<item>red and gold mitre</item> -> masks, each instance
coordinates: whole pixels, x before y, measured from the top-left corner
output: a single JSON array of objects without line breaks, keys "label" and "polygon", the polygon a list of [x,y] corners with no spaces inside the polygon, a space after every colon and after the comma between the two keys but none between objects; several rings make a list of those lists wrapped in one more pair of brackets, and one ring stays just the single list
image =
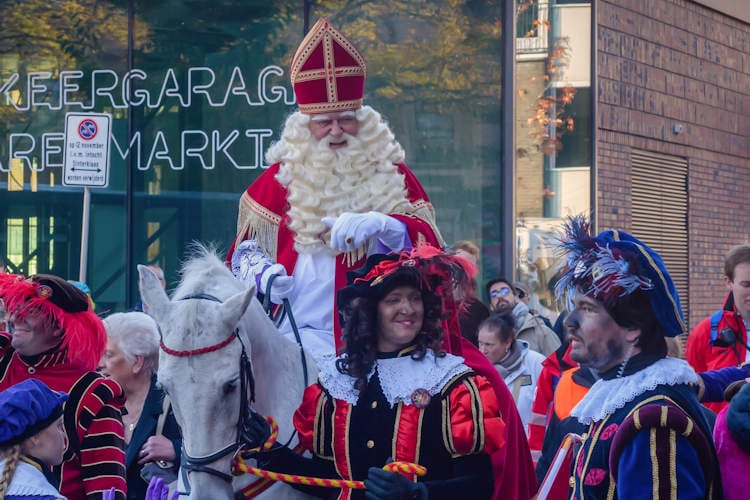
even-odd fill
[{"label": "red and gold mitre", "polygon": [[309,114],[357,109],[362,106],[366,71],[366,65],[363,57],[352,43],[326,19],[321,18],[314,25],[299,46],[292,60],[290,75],[299,109],[302,113]]}]

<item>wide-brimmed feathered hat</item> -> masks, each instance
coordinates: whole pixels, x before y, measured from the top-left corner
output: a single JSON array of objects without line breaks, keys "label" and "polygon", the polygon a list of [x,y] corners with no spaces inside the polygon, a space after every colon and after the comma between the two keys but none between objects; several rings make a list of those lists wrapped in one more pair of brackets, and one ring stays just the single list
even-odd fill
[{"label": "wide-brimmed feathered hat", "polygon": [[345,311],[356,298],[366,297],[378,301],[395,286],[406,284],[413,285],[424,293],[429,293],[441,298],[443,314],[443,327],[446,332],[449,343],[445,348],[451,352],[460,351],[460,347],[453,337],[457,332],[460,336],[458,325],[459,298],[473,297],[474,293],[471,280],[476,274],[476,266],[467,260],[457,256],[448,254],[437,248],[423,244],[409,252],[370,255],[362,268],[347,273],[347,286],[339,290],[337,300],[339,311]]},{"label": "wide-brimmed feathered hat", "polygon": [[30,314],[38,314],[42,322],[48,325],[57,325],[63,331],[61,349],[68,348],[67,360],[71,363],[87,370],[92,370],[96,368],[106,346],[106,333],[102,321],[93,311],[88,296],[72,284],[57,276],[45,274],[38,274],[27,278],[21,275],[6,274],[0,276],[0,297],[4,301],[8,315],[14,317],[15,322],[22,321]]},{"label": "wide-brimmed feathered hat", "polygon": [[610,308],[621,298],[640,290],[646,295],[667,337],[672,337],[687,331],[677,291],[660,255],[635,237],[625,232],[616,230],[606,230],[595,236],[591,236],[589,223],[584,217],[578,216],[569,219],[558,242],[558,251],[566,262],[555,288],[557,297],[569,304],[573,292],[576,288],[604,303],[605,307]]}]

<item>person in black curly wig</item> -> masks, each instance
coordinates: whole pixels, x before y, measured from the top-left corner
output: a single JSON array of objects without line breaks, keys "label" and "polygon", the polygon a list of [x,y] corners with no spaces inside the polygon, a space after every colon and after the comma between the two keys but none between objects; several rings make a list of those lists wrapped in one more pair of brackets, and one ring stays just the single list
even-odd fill
[{"label": "person in black curly wig", "polygon": [[432,349],[436,356],[443,356],[442,344],[444,335],[442,323],[444,318],[442,298],[427,289],[420,289],[419,277],[415,267],[406,267],[398,270],[393,275],[376,286],[358,287],[365,292],[346,302],[346,296],[357,294],[351,288],[343,294],[344,304],[340,303],[346,355],[337,360],[337,367],[339,371],[356,379],[357,388],[362,390],[366,387],[367,377],[375,364],[379,350],[379,344],[383,344],[379,330],[383,319],[378,316],[381,302],[393,304],[397,301],[404,303],[400,307],[409,311],[397,313],[406,316],[413,313],[414,306],[409,303],[409,292],[422,303],[415,306],[422,310],[421,326],[413,339],[405,342],[412,347],[410,355],[413,360],[423,360],[428,349]]},{"label": "person in black curly wig", "polygon": [[[353,490],[350,497],[340,490],[307,491],[323,498],[409,499],[414,498],[490,498],[493,492],[494,477],[490,455],[505,445],[505,423],[495,391],[488,379],[474,372],[461,357],[443,352],[445,325],[456,326],[458,320],[456,296],[470,283],[463,261],[432,247],[419,247],[411,252],[371,255],[362,269],[348,274],[349,285],[339,291],[337,301],[343,325],[345,347],[341,355],[324,358],[320,364],[318,382],[308,387],[293,420],[301,445],[313,455],[311,459],[299,457],[282,447],[256,457],[260,466],[269,470],[327,478],[363,481],[367,491]],[[383,468],[392,460],[417,464],[427,469],[423,477],[407,477]]]}]

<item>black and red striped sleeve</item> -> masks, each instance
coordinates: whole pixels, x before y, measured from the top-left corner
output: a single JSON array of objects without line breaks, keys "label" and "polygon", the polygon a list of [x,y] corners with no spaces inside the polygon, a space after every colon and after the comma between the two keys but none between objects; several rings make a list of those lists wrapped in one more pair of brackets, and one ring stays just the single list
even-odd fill
[{"label": "black and red striped sleeve", "polygon": [[124,393],[120,386],[111,379],[97,378],[85,389],[77,408],[77,428],[80,441],[80,471],[86,500],[100,500],[104,491],[115,487],[117,500],[124,499],[126,492],[126,481],[124,439],[124,431],[121,415],[121,409],[124,402]]}]

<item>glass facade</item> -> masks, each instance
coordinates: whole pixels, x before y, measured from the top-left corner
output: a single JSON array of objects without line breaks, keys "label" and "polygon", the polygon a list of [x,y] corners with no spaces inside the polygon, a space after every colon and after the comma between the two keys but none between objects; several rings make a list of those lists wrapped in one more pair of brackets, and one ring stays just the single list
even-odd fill
[{"label": "glass facade", "polygon": [[545,312],[545,308],[560,309],[560,305],[554,303],[553,294],[557,264],[549,245],[566,217],[580,214],[591,215],[592,127],[591,59],[591,5],[589,1],[551,0],[516,0],[515,111],[516,158],[514,171],[515,235],[516,242],[514,278],[525,283],[532,293],[532,306]]},{"label": "glass facade", "polygon": [[[0,254],[11,273],[47,272],[78,280],[82,245],[83,187],[62,184],[67,143],[65,126],[67,113],[104,113],[111,116],[108,186],[91,188],[90,221],[85,279],[92,291],[99,312],[122,310],[137,302],[136,263],[161,265],[172,284],[188,243],[196,239],[226,249],[234,236],[239,195],[265,169],[264,153],[295,106],[287,65],[307,26],[324,15],[351,37],[369,64],[365,101],[384,114],[407,153],[407,161],[436,206],[438,224],[447,242],[470,238],[481,246],[483,277],[513,272],[501,269],[502,241],[503,224],[513,222],[501,213],[501,187],[510,170],[501,166],[502,21],[505,2],[468,0],[347,2],[337,1],[168,0],[164,1],[27,0],[22,2],[0,0],[0,209]],[[553,209],[538,201],[527,217],[546,218]],[[552,178],[558,167],[539,162],[540,179]]]}]

